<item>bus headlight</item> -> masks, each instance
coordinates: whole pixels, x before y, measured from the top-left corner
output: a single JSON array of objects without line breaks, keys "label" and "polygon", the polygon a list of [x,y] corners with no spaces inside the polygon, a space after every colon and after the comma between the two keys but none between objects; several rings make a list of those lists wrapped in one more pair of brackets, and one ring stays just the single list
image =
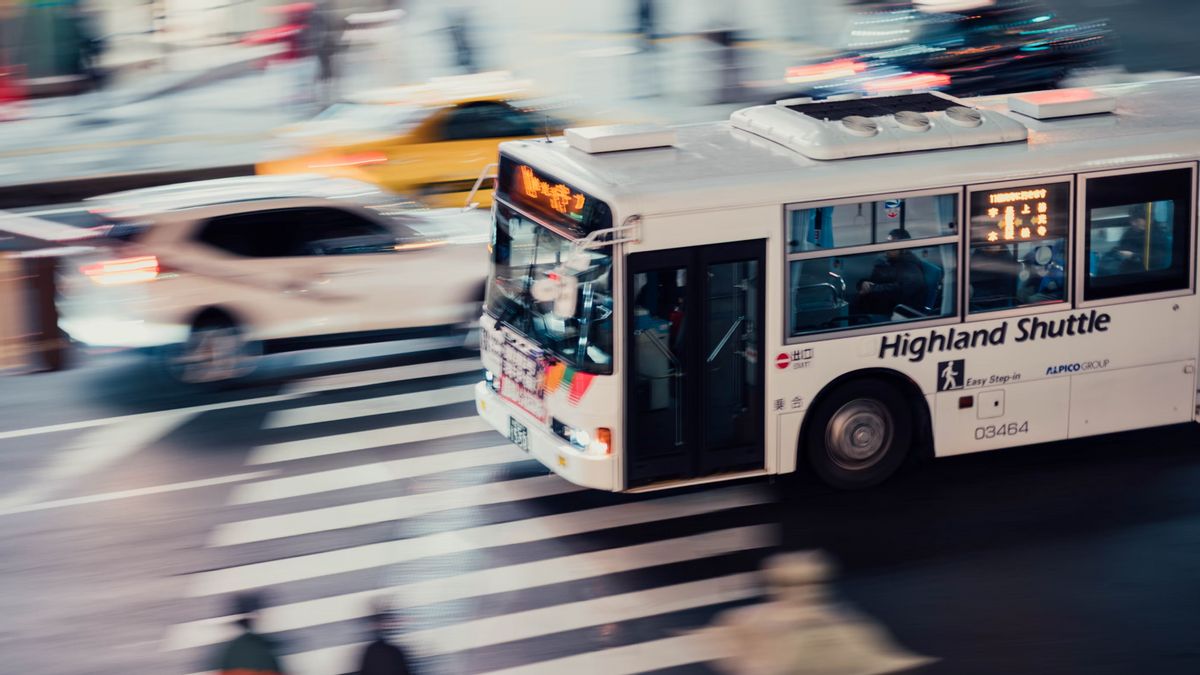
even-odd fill
[{"label": "bus headlight", "polygon": [[484,379],[490,389],[494,392],[499,393],[499,382],[491,371],[484,369]]},{"label": "bus headlight", "polygon": [[593,434],[586,430],[569,426],[559,420],[552,418],[551,425],[553,432],[562,439],[568,441],[577,450],[604,455],[611,453],[611,431],[605,427],[597,428]]}]

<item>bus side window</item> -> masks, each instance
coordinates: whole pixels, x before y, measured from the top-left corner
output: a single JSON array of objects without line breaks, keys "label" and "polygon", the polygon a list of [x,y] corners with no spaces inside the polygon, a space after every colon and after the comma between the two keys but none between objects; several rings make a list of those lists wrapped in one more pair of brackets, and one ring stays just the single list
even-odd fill
[{"label": "bus side window", "polygon": [[1092,300],[1185,289],[1189,287],[1191,241],[1193,168],[1179,168],[1119,175],[1086,178],[1086,256],[1085,299]]},{"label": "bus side window", "polygon": [[956,195],[921,195],[912,197],[799,208],[788,210],[788,251],[793,253],[851,247],[884,243],[890,230],[901,229],[913,239],[937,238],[955,234],[957,199]]},{"label": "bus side window", "polygon": [[935,246],[900,246],[880,253],[870,252],[827,258],[815,258],[793,261],[789,265],[791,318],[790,335],[795,336],[817,332],[950,316],[956,313],[956,279],[957,245],[949,243]]},{"label": "bus side window", "polygon": [[1013,185],[987,189],[972,190],[970,194],[970,246],[968,252],[968,308],[971,313],[977,313],[1067,301],[1067,293],[1070,209],[1070,183],[1061,181]]},{"label": "bus side window", "polygon": [[958,254],[957,223],[958,193],[936,195],[901,196],[866,202],[792,208],[787,210],[789,337],[816,333],[954,316],[957,312],[957,266]]}]

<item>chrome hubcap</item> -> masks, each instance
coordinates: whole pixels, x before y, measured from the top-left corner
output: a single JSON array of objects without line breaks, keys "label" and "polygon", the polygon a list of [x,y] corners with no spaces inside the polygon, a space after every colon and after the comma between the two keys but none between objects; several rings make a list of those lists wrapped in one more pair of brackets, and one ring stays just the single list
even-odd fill
[{"label": "chrome hubcap", "polygon": [[869,399],[856,399],[845,404],[834,413],[827,426],[825,442],[829,457],[839,467],[853,471],[866,469],[877,463],[886,453],[891,444],[893,433],[893,420],[887,407],[877,401]]}]

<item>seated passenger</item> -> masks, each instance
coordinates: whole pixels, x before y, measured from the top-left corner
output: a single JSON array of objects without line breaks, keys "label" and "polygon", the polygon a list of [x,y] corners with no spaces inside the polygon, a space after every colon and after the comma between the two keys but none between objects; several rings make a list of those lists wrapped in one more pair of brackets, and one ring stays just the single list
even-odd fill
[{"label": "seated passenger", "polygon": [[[875,265],[869,278],[859,282],[857,302],[859,313],[892,316],[897,305],[905,305],[915,310],[919,310],[924,307],[928,291],[925,275],[920,259],[915,256],[911,249],[888,250]],[[895,229],[888,233],[888,241],[894,242],[912,239],[909,233],[902,229]]]},{"label": "seated passenger", "polygon": [[1117,257],[1115,273],[1123,274],[1162,268],[1170,266],[1170,236],[1165,227],[1158,224],[1148,227],[1147,218],[1147,207],[1143,205],[1130,207],[1128,214],[1128,225],[1112,252]]}]

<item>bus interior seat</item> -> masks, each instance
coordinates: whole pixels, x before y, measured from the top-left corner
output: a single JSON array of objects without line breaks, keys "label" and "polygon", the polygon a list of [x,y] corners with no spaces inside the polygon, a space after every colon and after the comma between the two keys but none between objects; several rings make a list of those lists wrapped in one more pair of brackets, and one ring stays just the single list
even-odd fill
[{"label": "bus interior seat", "polygon": [[926,295],[924,311],[925,315],[942,315],[942,299],[944,288],[944,269],[939,265],[923,259],[920,260],[926,285]]},{"label": "bus interior seat", "polygon": [[794,281],[792,290],[793,326],[797,329],[804,329],[833,324],[848,315],[849,304],[844,297],[845,291],[845,283],[841,276],[830,271],[822,276],[804,275]]}]

